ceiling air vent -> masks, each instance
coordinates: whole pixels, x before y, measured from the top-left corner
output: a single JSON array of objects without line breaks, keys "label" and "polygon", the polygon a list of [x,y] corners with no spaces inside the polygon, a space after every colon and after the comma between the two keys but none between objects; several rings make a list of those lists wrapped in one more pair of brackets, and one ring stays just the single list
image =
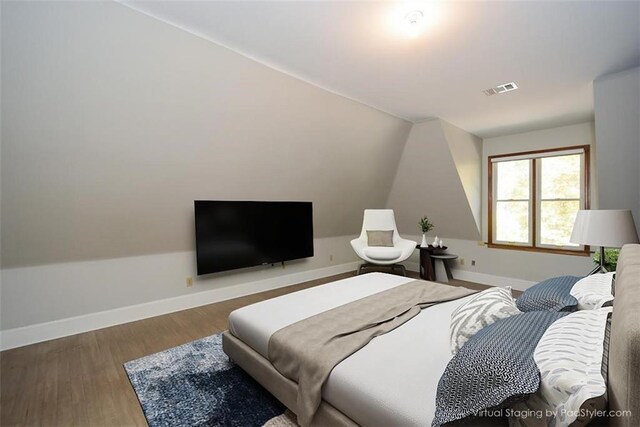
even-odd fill
[{"label": "ceiling air vent", "polygon": [[504,93],[518,89],[518,87],[515,82],[512,82],[508,83],[502,84],[492,88],[481,91],[487,96],[491,96],[496,94],[500,94]]}]

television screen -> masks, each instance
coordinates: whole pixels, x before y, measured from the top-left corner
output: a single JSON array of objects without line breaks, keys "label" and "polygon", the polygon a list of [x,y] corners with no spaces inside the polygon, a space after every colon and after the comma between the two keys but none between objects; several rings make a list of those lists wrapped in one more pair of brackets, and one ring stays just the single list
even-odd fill
[{"label": "television screen", "polygon": [[196,250],[197,254],[197,274],[199,275],[314,256],[313,235],[312,202],[223,201],[195,201]]}]

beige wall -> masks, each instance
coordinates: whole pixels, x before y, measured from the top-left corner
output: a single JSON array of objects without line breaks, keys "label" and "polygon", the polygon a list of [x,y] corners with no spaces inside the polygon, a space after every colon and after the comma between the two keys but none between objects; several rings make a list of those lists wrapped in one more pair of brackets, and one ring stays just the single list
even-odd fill
[{"label": "beige wall", "polygon": [[[590,257],[562,255],[511,250],[505,250],[489,248],[474,241],[449,238],[444,235],[443,240],[448,248],[447,252],[460,256],[455,262],[450,263],[455,277],[476,282],[502,286],[511,286],[515,289],[525,290],[531,283],[521,286],[521,281],[536,283],[551,277],[566,275],[585,276],[594,266]],[[420,262],[417,251],[408,261],[416,263]],[[465,262],[463,266],[460,262],[463,258]],[[474,260],[476,265],[471,265]]]},{"label": "beige wall", "polygon": [[[482,203],[482,228],[486,239],[486,163],[487,155],[548,147],[594,144],[593,122],[488,139],[481,146],[478,138],[437,119],[412,126],[404,121],[327,92],[256,63],[233,52],[114,3],[49,3],[3,2],[2,7],[2,139],[0,148],[2,259],[1,330],[248,283],[353,263],[356,259],[347,242],[360,231],[363,208],[394,207],[401,234],[418,236],[417,221],[425,213],[437,224],[434,233],[444,238],[452,251],[466,258],[465,270],[535,281],[557,274],[579,274],[590,270],[589,258],[490,249],[479,245],[478,214]],[[256,268],[205,277],[186,289],[184,278],[194,274],[193,234],[193,199],[290,199],[314,201],[316,257],[288,264],[285,270]]]},{"label": "beige wall", "polygon": [[193,287],[186,287],[184,278],[195,275],[195,252],[187,251],[102,260],[85,261],[3,269],[2,330],[16,328],[149,303],[153,306],[162,305],[162,301],[179,300],[192,297],[196,300],[199,293],[226,291],[233,296],[239,286],[251,293],[276,286],[283,286],[355,269],[357,257],[349,245],[350,236],[322,238],[314,240],[315,257],[285,263],[284,269],[281,265],[247,268],[194,278]]},{"label": "beige wall", "polygon": [[[437,118],[429,121],[413,125],[404,149],[387,203],[387,207],[394,209],[399,232],[406,234],[414,234],[418,231],[418,220],[426,214],[436,225],[431,235],[446,236],[463,239],[479,239],[479,231],[452,153],[452,149],[443,129],[443,122]],[[470,145],[466,149],[475,150],[472,140],[465,140],[461,138],[454,143]]]},{"label": "beige wall", "polygon": [[451,154],[461,182],[478,231],[481,231],[482,210],[482,139],[459,128],[445,121],[441,121],[443,130],[450,149]]},{"label": "beige wall", "polygon": [[272,70],[224,48],[112,2],[2,2],[2,260],[4,268],[192,250],[193,246],[193,199],[311,200],[314,204],[314,225],[317,238],[355,234],[360,228],[363,208],[383,207],[411,124]]},{"label": "beige wall", "polygon": [[[438,234],[445,242],[449,253],[457,254],[460,258],[454,265],[457,270],[472,273],[468,280],[482,281],[483,277],[489,277],[494,284],[496,278],[508,278],[499,282],[502,284],[509,285],[509,278],[517,279],[513,282],[519,284],[518,279],[531,282],[537,282],[553,276],[568,275],[584,275],[592,269],[592,260],[588,257],[552,254],[490,248],[486,247],[483,242],[487,240],[487,162],[490,155],[577,145],[594,145],[595,137],[593,122],[592,122],[484,139],[482,145],[482,219],[483,241],[468,238],[460,238],[447,230],[443,232],[436,230],[433,234]],[[591,176],[592,198],[596,199],[597,189],[595,176]],[[408,262],[418,263],[419,259],[417,251]],[[466,260],[464,265],[460,264],[460,259]],[[413,231],[414,238],[418,238],[417,233]],[[592,152],[592,166],[595,160]],[[446,185],[446,181],[440,181],[442,185]],[[411,145],[407,142],[407,149]]]},{"label": "beige wall", "polygon": [[[3,300],[2,293],[3,286],[2,285],[2,272],[1,268],[2,264],[2,251],[1,247],[2,237],[2,215],[1,211],[2,199],[2,187],[0,181],[0,331],[3,329],[2,324],[2,305],[1,301]],[[3,127],[1,103],[2,103],[2,60],[1,53],[0,55],[0,130],[2,129]],[[0,132],[0,179],[2,175],[2,132]],[[2,19],[2,8],[0,5],[0,23]],[[0,46],[0,52],[1,50],[1,45]],[[0,42],[1,43],[1,37]]]},{"label": "beige wall", "polygon": [[[519,279],[536,282],[550,277],[570,274],[579,275],[588,273],[592,266],[591,258],[579,256],[551,254],[489,248],[481,242],[460,239],[446,235],[442,235],[450,251],[457,254],[466,261],[464,265],[456,263],[455,267],[460,270],[476,273]],[[487,165],[488,157],[492,155],[551,148],[580,145],[595,145],[595,135],[593,122],[578,124],[485,139],[482,145],[482,218],[483,241],[487,242]],[[597,200],[597,188],[595,175],[591,175],[592,199]],[[595,161],[592,149],[591,166]],[[471,265],[472,260],[476,260],[476,266]]]},{"label": "beige wall", "polygon": [[596,144],[597,160],[597,170],[602,191],[599,196],[601,209],[631,209],[635,218],[636,227],[640,229],[640,67],[630,70],[601,77],[594,82]]}]

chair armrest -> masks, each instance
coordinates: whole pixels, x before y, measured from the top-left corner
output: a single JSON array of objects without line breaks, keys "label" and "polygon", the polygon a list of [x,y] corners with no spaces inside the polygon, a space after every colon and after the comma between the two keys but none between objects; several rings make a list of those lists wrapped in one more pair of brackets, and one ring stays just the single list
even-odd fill
[{"label": "chair armrest", "polygon": [[357,253],[361,253],[367,246],[367,242],[365,240],[360,238],[357,238],[350,241],[352,247]]},{"label": "chair armrest", "polygon": [[397,247],[402,250],[403,256],[403,258],[407,258],[415,251],[417,244],[416,242],[411,240],[400,238],[399,238],[395,245]]}]

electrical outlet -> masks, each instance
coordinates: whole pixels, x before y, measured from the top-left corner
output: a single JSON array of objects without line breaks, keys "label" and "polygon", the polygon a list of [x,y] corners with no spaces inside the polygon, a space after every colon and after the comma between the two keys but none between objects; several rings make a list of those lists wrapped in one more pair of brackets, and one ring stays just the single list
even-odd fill
[{"label": "electrical outlet", "polygon": [[329,257],[329,261],[333,261],[333,254],[330,254]]},{"label": "electrical outlet", "polygon": [[192,287],[193,285],[193,277],[190,276],[186,278],[186,287]]},{"label": "electrical outlet", "polygon": [[464,266],[465,264],[465,260],[464,258],[460,258],[459,261],[460,265]]},{"label": "electrical outlet", "polygon": [[472,266],[475,266],[476,265],[476,261],[474,260],[472,260],[471,263]]}]

